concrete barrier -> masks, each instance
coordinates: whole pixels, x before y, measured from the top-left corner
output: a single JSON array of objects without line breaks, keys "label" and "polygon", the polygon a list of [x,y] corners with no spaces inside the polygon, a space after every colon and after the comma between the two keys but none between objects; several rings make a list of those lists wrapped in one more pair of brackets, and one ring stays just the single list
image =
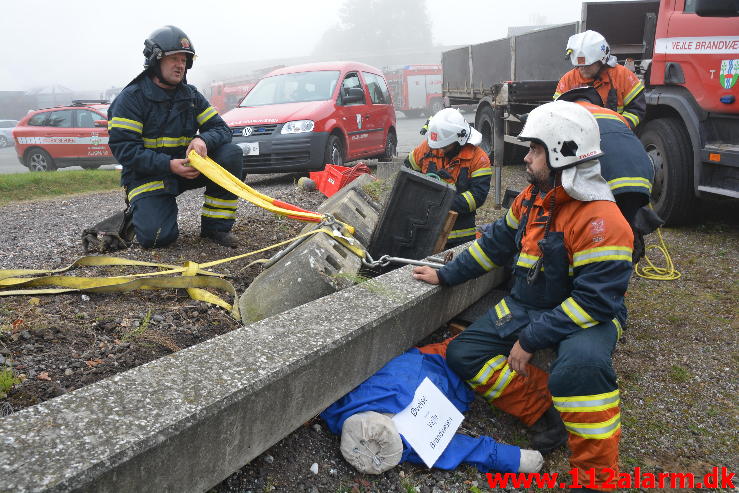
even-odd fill
[{"label": "concrete barrier", "polygon": [[503,273],[497,270],[456,288],[439,288],[412,280],[408,266],[285,312],[0,419],[0,491],[17,493],[34,491],[159,492],[204,491],[226,478],[374,373],[390,359],[409,348],[500,283]]}]

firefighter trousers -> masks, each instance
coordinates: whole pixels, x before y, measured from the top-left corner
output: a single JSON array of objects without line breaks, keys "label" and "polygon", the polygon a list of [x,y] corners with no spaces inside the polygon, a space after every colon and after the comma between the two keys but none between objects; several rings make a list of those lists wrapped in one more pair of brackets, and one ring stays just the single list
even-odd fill
[{"label": "firefighter trousers", "polygon": [[[521,330],[527,323],[524,317],[532,319],[543,312],[535,310],[514,310],[522,315],[505,321],[498,318],[494,310],[489,310],[487,314],[476,321],[449,344],[446,354],[448,365],[492,405],[519,418],[527,426],[533,425],[552,404],[559,411],[569,435],[570,465],[579,470],[580,478],[587,477],[591,468],[595,468],[596,478],[600,481],[609,478],[602,468],[610,468],[618,472],[618,446],[620,435],[620,401],[616,378],[611,361],[611,355],[617,340],[620,325],[616,321],[603,323],[574,333],[562,340],[556,348],[557,355],[549,374],[538,368],[528,364],[528,377],[524,377],[509,368],[506,359]],[[515,304],[510,298],[506,298],[508,305]]]},{"label": "firefighter trousers", "polygon": [[[179,235],[177,220],[178,210],[176,196],[188,190],[205,187],[204,200],[201,212],[201,231],[216,231],[229,232],[234,224],[238,201],[237,196],[217,185],[202,174],[196,178],[191,180],[175,176],[174,190],[169,190],[165,192],[143,193],[132,202],[133,222],[137,240],[145,248],[162,247],[173,243]],[[235,176],[242,177],[243,150],[234,144],[225,144],[209,153],[210,157]]]}]

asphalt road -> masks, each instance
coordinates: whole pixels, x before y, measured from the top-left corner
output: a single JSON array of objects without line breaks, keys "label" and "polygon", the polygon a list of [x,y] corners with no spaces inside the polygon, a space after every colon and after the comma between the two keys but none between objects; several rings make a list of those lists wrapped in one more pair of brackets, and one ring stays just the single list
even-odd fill
[{"label": "asphalt road", "polygon": [[[423,137],[419,133],[420,128],[425,122],[426,118],[418,118],[408,119],[404,117],[402,113],[397,113],[398,150],[399,155],[405,155],[418,144]],[[14,147],[8,147],[0,149],[0,174],[29,172],[27,168],[18,161]],[[70,170],[81,170],[81,167],[75,166],[73,167],[63,168],[59,171]],[[113,169],[112,165],[108,166],[102,166],[101,169]],[[469,119],[471,115],[466,115]]]}]

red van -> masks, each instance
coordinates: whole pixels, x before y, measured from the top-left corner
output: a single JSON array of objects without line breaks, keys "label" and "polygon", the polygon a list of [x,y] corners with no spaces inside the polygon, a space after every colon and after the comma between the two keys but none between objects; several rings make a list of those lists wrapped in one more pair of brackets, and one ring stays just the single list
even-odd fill
[{"label": "red van", "polygon": [[268,73],[251,89],[239,106],[224,114],[223,118],[233,131],[233,142],[243,148],[245,173],[263,173],[322,170],[327,163],[341,165],[346,162],[362,158],[391,159],[396,153],[397,141],[395,112],[383,73],[377,68],[357,62],[333,62],[308,64],[282,68]]}]

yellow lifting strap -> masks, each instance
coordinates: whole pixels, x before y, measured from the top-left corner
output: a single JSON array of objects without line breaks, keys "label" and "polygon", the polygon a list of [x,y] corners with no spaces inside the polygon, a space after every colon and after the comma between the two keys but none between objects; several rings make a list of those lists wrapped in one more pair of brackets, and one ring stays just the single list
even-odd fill
[{"label": "yellow lifting strap", "polygon": [[[352,236],[355,230],[352,226],[336,220],[330,216],[304,210],[269,197],[256,191],[231,174],[210,158],[202,157],[192,150],[188,156],[191,164],[209,179],[238,196],[258,206],[277,214],[309,222],[321,222],[320,227],[286,240],[255,251],[200,264],[187,261],[183,266],[134,260],[108,256],[84,256],[66,267],[46,270],[28,269],[0,270],[0,296],[56,294],[74,292],[90,292],[97,293],[126,292],[137,289],[185,288],[191,298],[220,306],[230,311],[235,318],[239,318],[235,287],[228,281],[223,279],[224,275],[205,270],[216,265],[237,260],[288,244],[301,238],[319,233],[326,233],[361,259],[366,258],[366,252]],[[156,268],[156,271],[126,275],[106,277],[86,277],[57,275],[78,267],[103,267],[107,266],[139,266]],[[205,288],[227,291],[234,299],[233,305],[209,292]],[[257,263],[268,262],[267,258],[249,263],[247,267]]]},{"label": "yellow lifting strap", "polygon": [[[0,296],[57,294],[75,292],[109,293],[114,292],[126,292],[138,289],[170,289],[179,288],[186,289],[191,298],[219,306],[230,311],[233,317],[239,319],[239,314],[235,288],[229,281],[223,279],[224,275],[205,270],[216,265],[241,259],[291,243],[296,240],[319,233],[326,233],[363,259],[365,251],[331,228],[320,227],[284,241],[250,252],[204,263],[186,262],[184,266],[133,260],[108,256],[88,256],[80,258],[65,268],[44,270],[30,269],[0,270]],[[111,266],[141,266],[161,269],[151,272],[108,277],[85,277],[56,275],[78,267],[86,266],[102,267]],[[234,303],[230,304],[219,297],[205,290],[205,287],[225,291],[233,296]],[[255,264],[267,262],[269,259],[260,259],[248,264],[245,268]],[[170,277],[174,274],[181,274],[181,277]]]},{"label": "yellow lifting strap", "polygon": [[[209,179],[230,192],[256,205],[274,213],[309,222],[319,222],[325,217],[319,213],[302,210],[298,208],[292,209],[284,206],[289,205],[262,194],[250,187],[208,157],[199,156],[194,150],[188,154],[189,163]],[[340,223],[346,230],[347,234],[354,234],[354,228],[344,223]]]}]

